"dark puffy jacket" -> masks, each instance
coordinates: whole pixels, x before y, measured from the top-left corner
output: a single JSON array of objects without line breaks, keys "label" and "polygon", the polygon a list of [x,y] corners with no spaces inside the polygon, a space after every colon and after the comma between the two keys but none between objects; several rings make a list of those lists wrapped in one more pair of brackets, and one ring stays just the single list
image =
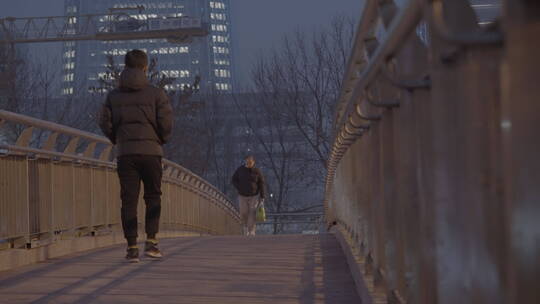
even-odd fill
[{"label": "dark puffy jacket", "polygon": [[119,87],[111,91],[102,107],[100,118],[100,127],[103,132],[117,147],[118,156],[132,154],[155,155],[163,156],[162,145],[169,140],[172,128],[172,109],[167,96],[163,90],[150,85],[142,69],[125,68],[120,76]]},{"label": "dark puffy jacket", "polygon": [[240,195],[245,196],[254,196],[258,194],[261,198],[265,198],[265,183],[264,178],[260,170],[256,167],[250,168],[245,167],[247,166],[240,166],[236,171],[232,177],[232,183],[235,187]]}]

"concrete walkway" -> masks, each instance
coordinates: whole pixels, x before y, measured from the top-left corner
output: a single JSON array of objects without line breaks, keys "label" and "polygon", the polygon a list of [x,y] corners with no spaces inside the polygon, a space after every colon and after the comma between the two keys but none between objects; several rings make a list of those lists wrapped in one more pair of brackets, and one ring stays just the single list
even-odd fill
[{"label": "concrete walkway", "polygon": [[289,236],[259,236],[251,238],[237,236],[217,237],[193,237],[161,240],[161,248],[165,256],[161,261],[154,261],[143,258],[140,263],[130,264],[124,261],[124,246],[116,246],[73,255],[7,272],[0,273],[0,303],[161,303],[218,304],[299,303],[303,304],[314,303],[337,304],[360,303],[344,256],[334,235],[293,235]]}]

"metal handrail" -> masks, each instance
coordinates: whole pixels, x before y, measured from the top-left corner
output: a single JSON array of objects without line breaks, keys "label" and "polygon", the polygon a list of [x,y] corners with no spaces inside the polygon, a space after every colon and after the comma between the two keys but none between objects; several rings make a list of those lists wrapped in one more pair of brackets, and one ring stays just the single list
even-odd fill
[{"label": "metal handrail", "polygon": [[346,123],[345,120],[354,109],[355,105],[355,101],[360,99],[365,89],[379,72],[379,70],[384,61],[397,51],[406,38],[408,33],[412,32],[421,19],[424,0],[410,0],[399,12],[392,22],[388,30],[388,35],[384,41],[379,45],[368,64],[360,76],[351,96],[346,102],[345,109],[339,119],[336,130],[342,129]]},{"label": "metal handrail", "polygon": [[[362,44],[364,44],[364,37],[369,32],[369,28],[374,21],[374,16],[376,15],[377,1],[375,0],[365,0],[362,5],[360,20],[355,35],[353,47],[352,50],[362,50]],[[342,101],[348,93],[348,91],[352,85],[349,85],[350,81],[355,83],[358,80],[357,69],[358,62],[363,61],[364,54],[359,51],[356,53],[353,52],[352,56],[348,60],[347,68],[342,81],[344,90],[343,88],[337,101]],[[339,110],[336,117],[338,119],[344,115],[340,115]]]},{"label": "metal handrail", "polygon": [[0,150],[5,150],[5,153],[0,153],[5,155],[9,154],[9,151],[14,151],[24,153],[29,153],[42,156],[48,156],[52,157],[65,158],[69,159],[73,161],[82,161],[90,163],[94,165],[98,165],[105,166],[113,168],[116,167],[114,163],[97,159],[82,156],[73,154],[51,151],[33,148],[27,147],[23,147],[14,145],[10,145],[0,144]]},{"label": "metal handrail", "polygon": [[[54,132],[81,138],[87,139],[93,142],[100,143],[110,146],[112,146],[110,140],[103,136],[59,124],[52,122],[42,120],[28,116],[3,110],[0,110],[0,120],[18,123],[31,127],[43,129]],[[0,149],[12,150],[13,151],[25,152],[68,158],[74,160],[93,162],[103,165],[110,165],[114,166],[114,163],[100,160],[94,158],[81,156],[79,155],[66,153],[50,151],[14,145],[0,145]],[[181,166],[167,159],[163,159],[163,164],[173,167],[196,179],[216,192],[221,193],[218,189],[188,169]]]},{"label": "metal handrail", "polygon": [[178,164],[166,159],[162,159],[164,160],[162,161],[165,165],[173,167],[179,170],[179,172],[183,172],[186,173],[195,178],[210,189],[215,193],[217,194],[217,196],[225,202],[228,209],[235,212],[239,211],[234,207],[234,206],[219,189],[188,169],[184,167],[183,167]]},{"label": "metal handrail", "polygon": [[[62,183],[72,184],[73,188],[67,188],[73,200],[77,195],[73,189],[79,189],[86,193],[90,191],[96,191],[94,182],[103,183],[103,178],[106,178],[106,183],[112,183],[104,189],[108,200],[119,201],[119,194],[113,189],[118,189],[116,174],[111,174],[116,167],[116,162],[101,158],[101,154],[97,156],[93,153],[96,144],[105,145],[104,150],[107,154],[112,145],[108,139],[102,136],[58,124],[11,112],[0,110],[0,127],[5,126],[5,121],[26,127],[15,143],[0,143],[0,165],[8,170],[0,173],[1,186],[17,187],[13,193],[9,188],[4,188],[7,201],[0,201],[0,207],[9,209],[12,204],[19,204],[18,210],[28,210],[25,212],[51,212],[40,208],[33,211],[30,207],[31,196],[40,203],[41,191],[46,191],[49,197],[53,187],[58,191],[63,191]],[[182,195],[176,198],[187,202],[193,209],[184,217],[173,216],[170,223],[212,233],[240,233],[240,217],[234,205],[222,192],[202,178],[189,170],[167,159],[163,159],[164,172],[163,177],[167,190],[170,195]],[[43,225],[31,223],[29,219],[38,215],[19,214],[27,219],[21,224],[9,223],[3,226],[6,231],[0,231],[0,239],[31,238],[37,235],[51,233],[59,229],[79,229],[94,221],[92,214],[79,214],[80,220],[85,223],[79,225],[48,222],[44,224],[47,228],[39,228],[36,233],[30,225]],[[40,142],[37,147],[30,147],[29,143],[35,129],[52,132],[45,144]],[[65,151],[55,151],[55,142],[59,134],[71,137]],[[99,181],[77,180],[74,174],[80,174],[89,178],[95,174],[107,174]],[[215,219],[202,223],[204,211],[217,215],[221,214],[227,218],[222,220]],[[76,153],[78,140],[82,138],[90,142],[84,153]],[[79,203],[61,198],[59,204],[66,204],[74,208]],[[22,184],[15,183],[10,175],[23,177]],[[95,208],[93,201],[91,206],[83,205],[76,208]],[[60,183],[54,182],[54,178],[67,179]],[[57,170],[62,173],[56,177],[51,172]],[[105,208],[102,201],[96,203],[99,208]],[[109,217],[99,219],[100,223],[112,219]],[[52,218],[48,215],[39,215],[38,218]],[[164,200],[170,200],[174,196],[164,196]],[[40,188],[49,183],[51,187]],[[40,191],[40,193],[32,193],[32,191]],[[94,201],[92,194],[89,199]],[[167,204],[175,204],[171,201]],[[174,208],[184,208],[179,206]]]},{"label": "metal handrail", "polygon": [[76,137],[87,139],[93,141],[97,143],[102,143],[108,145],[112,145],[110,141],[105,137],[66,126],[51,122],[38,119],[24,115],[6,111],[4,110],[0,110],[0,120],[10,121],[28,126],[31,126]]}]

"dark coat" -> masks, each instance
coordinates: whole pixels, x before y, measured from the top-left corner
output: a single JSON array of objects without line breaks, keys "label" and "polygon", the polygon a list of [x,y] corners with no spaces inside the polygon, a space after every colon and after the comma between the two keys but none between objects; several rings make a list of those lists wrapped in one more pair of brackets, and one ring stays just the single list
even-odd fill
[{"label": "dark coat", "polygon": [[258,194],[261,198],[265,199],[265,183],[264,178],[260,170],[256,167],[250,168],[245,167],[247,166],[240,166],[236,171],[232,177],[232,183],[235,187],[240,195],[245,196],[254,196]]},{"label": "dark coat", "polygon": [[168,97],[162,89],[149,85],[145,74],[141,69],[125,68],[120,76],[119,87],[109,92],[105,102],[102,107],[99,124],[102,131],[118,148],[118,156],[134,154],[163,156],[162,146],[170,139],[172,128],[172,109]]}]

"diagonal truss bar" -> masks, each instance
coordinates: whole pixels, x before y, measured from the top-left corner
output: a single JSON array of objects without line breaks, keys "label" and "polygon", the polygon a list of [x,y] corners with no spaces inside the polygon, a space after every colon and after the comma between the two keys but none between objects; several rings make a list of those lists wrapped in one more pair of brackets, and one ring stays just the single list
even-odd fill
[{"label": "diagonal truss bar", "polygon": [[[35,17],[27,18],[15,18],[11,17],[0,19],[0,31],[1,35],[0,43],[24,43],[70,41],[75,40],[122,40],[145,39],[173,39],[180,40],[185,37],[204,36],[208,35],[208,29],[206,24],[199,21],[193,25],[188,22],[184,23],[187,17],[178,18],[179,22],[177,26],[150,27],[150,21],[157,20],[158,25],[162,18],[150,19],[135,18],[128,14],[112,14],[68,16]],[[136,24],[130,28],[129,22]],[[127,28],[121,26],[128,24]]]}]

